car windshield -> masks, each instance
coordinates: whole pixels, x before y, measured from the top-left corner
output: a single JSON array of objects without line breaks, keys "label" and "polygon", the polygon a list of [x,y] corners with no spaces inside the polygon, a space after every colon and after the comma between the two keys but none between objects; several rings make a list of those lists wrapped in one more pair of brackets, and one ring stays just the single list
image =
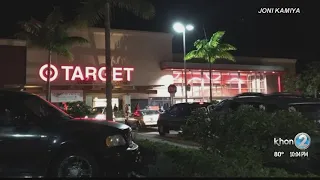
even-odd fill
[{"label": "car windshield", "polygon": [[42,98],[38,96],[32,95],[27,95],[29,96],[24,96],[23,103],[27,109],[37,116],[45,119],[49,117],[52,117],[60,119],[68,120],[74,118],[72,117],[63,111],[47,101]]},{"label": "car windshield", "polygon": [[159,114],[159,112],[154,110],[142,110],[140,111],[142,115],[152,115]]}]

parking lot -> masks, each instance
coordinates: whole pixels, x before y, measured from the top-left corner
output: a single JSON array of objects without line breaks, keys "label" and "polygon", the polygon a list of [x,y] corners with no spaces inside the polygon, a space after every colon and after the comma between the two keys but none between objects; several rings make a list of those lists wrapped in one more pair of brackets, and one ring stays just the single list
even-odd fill
[{"label": "parking lot", "polygon": [[[146,140],[169,143],[169,144],[181,146],[187,148],[198,148],[198,146],[197,144],[193,142],[189,142],[184,140],[183,141],[181,137],[179,137],[179,133],[180,132],[171,130],[170,133],[165,135],[166,136],[161,136],[159,135],[157,127],[147,127],[137,130],[139,131],[133,130],[134,131],[133,133],[134,139],[145,140]],[[124,123],[124,119],[116,119],[116,122],[123,123]]]},{"label": "parking lot", "polygon": [[[137,133],[142,136],[148,138],[153,138],[162,139],[164,138],[159,136],[161,135],[159,135],[157,127],[145,127],[147,128],[139,129],[139,131]],[[168,134],[167,133],[166,138],[177,138],[178,136],[178,132],[176,131],[170,131],[170,134]],[[116,122],[123,123],[124,123],[124,119],[116,119]]]}]

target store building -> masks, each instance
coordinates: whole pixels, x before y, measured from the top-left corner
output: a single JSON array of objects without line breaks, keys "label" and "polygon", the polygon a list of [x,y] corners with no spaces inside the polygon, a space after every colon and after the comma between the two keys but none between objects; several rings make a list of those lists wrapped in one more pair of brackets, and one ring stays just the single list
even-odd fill
[{"label": "target store building", "polygon": [[[119,107],[125,104],[139,104],[142,108],[148,105],[157,107],[170,102],[170,95],[167,88],[171,84],[175,84],[177,88],[174,98],[175,103],[184,102],[184,87],[183,54],[172,54],[172,35],[165,33],[119,30],[112,30],[111,37],[111,50],[112,68],[112,78],[114,87],[112,103]],[[57,55],[53,53],[50,79],[52,86],[52,102],[84,101],[91,106],[102,106],[106,103],[105,94],[105,70],[104,63],[105,59],[104,34],[103,29],[95,28],[91,28],[80,31],[69,32],[75,36],[81,36],[89,40],[90,44],[72,47],[73,61]],[[296,60],[279,58],[236,57],[236,63],[226,61],[222,59],[212,65],[212,91],[214,99],[220,100],[244,92],[258,92],[269,93],[282,91],[282,76],[286,73],[295,73],[295,66]],[[48,52],[40,49],[26,47],[26,42],[15,40],[0,40],[0,55],[2,59],[0,69],[0,85],[4,87],[10,87],[14,86],[23,87],[28,91],[45,97],[46,87],[46,80]],[[187,62],[187,82],[190,86],[188,93],[189,102],[209,101],[209,64],[199,58]]]}]

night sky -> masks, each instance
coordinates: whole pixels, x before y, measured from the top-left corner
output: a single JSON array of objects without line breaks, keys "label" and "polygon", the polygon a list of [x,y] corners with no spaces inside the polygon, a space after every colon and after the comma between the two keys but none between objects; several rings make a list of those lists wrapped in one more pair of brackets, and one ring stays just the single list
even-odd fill
[{"label": "night sky", "polygon": [[[317,10],[316,0],[226,0],[150,0],[156,8],[156,17],[151,20],[142,20],[122,10],[117,9],[113,10],[111,28],[165,32],[174,33],[172,29],[172,24],[177,21],[188,23],[192,23],[195,27],[195,31],[187,33],[187,50],[193,49],[193,42],[198,39],[204,38],[204,28],[209,36],[214,32],[218,30],[226,30],[224,41],[234,45],[239,49],[234,55],[244,56],[277,57],[298,58],[298,68],[307,62],[319,60],[317,56],[318,46],[316,43],[319,39],[319,32],[318,21],[319,14]],[[39,20],[43,20],[52,9],[53,6],[60,6],[63,10],[67,19],[71,19],[76,13],[75,10],[79,5],[79,0],[10,0],[2,4],[0,14],[2,27],[0,33],[0,38],[12,38],[12,35],[19,30],[16,22],[23,20],[28,20],[31,16]],[[301,14],[257,14],[261,7],[296,7],[300,8]],[[182,36],[178,34],[174,36],[173,47],[174,52],[182,52]]]}]

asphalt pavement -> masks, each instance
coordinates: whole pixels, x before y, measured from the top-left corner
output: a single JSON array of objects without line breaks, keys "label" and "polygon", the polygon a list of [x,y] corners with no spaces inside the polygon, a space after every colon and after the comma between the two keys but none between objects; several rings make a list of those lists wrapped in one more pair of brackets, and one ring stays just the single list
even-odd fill
[{"label": "asphalt pavement", "polygon": [[[159,142],[166,143],[172,145],[188,148],[198,149],[200,147],[195,143],[182,140],[181,139],[178,135],[179,134],[178,131],[170,131],[170,133],[165,135],[164,137],[159,135],[157,127],[145,127],[147,128],[140,129],[137,131],[133,130],[134,139],[147,140],[155,142]],[[116,122],[123,123],[124,123],[124,118],[118,118],[117,117]]]},{"label": "asphalt pavement", "polygon": [[147,128],[149,129],[139,130],[139,132],[135,132],[135,139],[145,140],[149,140],[149,141],[165,143],[172,145],[181,147],[186,148],[199,149],[199,147],[197,144],[190,142],[185,141],[180,139],[178,136],[178,132],[176,131],[170,131],[170,134],[166,134],[166,136],[160,136],[156,128]]}]

